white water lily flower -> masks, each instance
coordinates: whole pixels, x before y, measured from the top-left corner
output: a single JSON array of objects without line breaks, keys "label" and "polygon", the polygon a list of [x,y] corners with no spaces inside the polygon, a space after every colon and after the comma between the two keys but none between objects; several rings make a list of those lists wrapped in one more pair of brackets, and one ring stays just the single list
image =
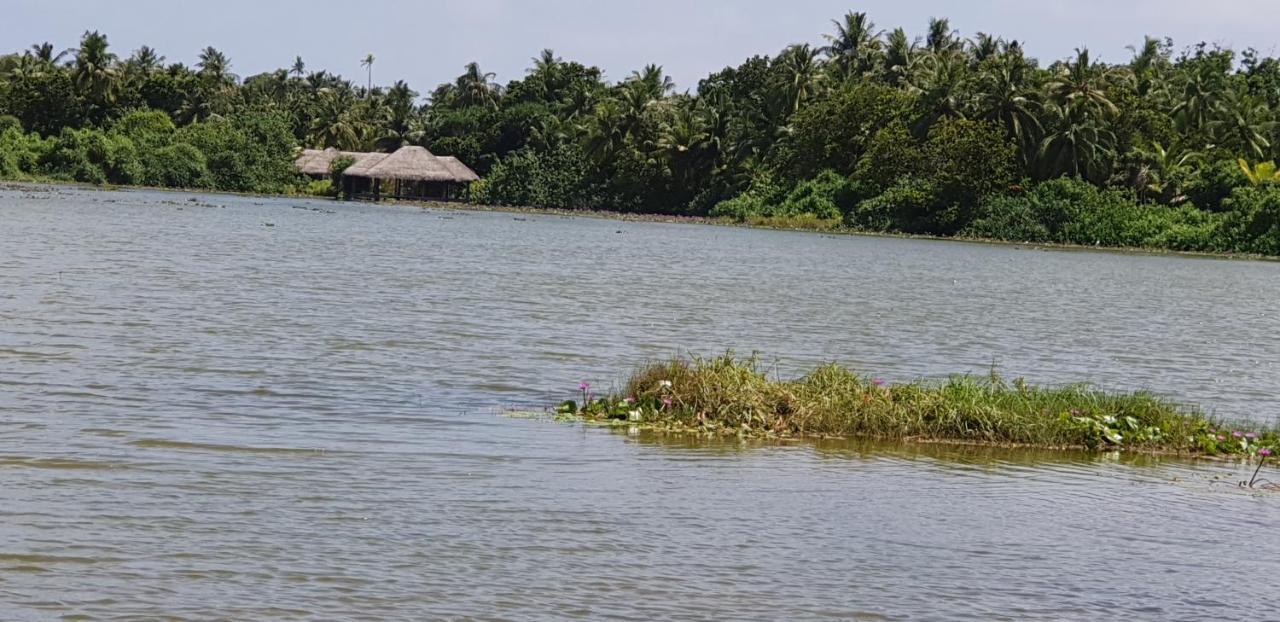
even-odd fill
[{"label": "white water lily flower", "polygon": [[629,420],[634,421],[640,421],[642,416],[641,410],[638,409],[629,411]]},{"label": "white water lily flower", "polygon": [[660,389],[661,388],[671,388],[673,385],[672,381],[668,380],[662,380],[659,384]]}]

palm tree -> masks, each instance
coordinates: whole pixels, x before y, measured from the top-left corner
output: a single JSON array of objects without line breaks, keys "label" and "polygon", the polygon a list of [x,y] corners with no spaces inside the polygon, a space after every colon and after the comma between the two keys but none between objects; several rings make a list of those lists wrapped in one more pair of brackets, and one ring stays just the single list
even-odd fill
[{"label": "palm tree", "polygon": [[117,86],[116,55],[108,51],[108,42],[106,36],[96,31],[85,31],[73,62],[73,78],[77,88],[101,106],[114,102]]},{"label": "palm tree", "polygon": [[1129,46],[1134,55],[1130,62],[1129,67],[1137,94],[1144,97],[1150,95],[1161,83],[1161,73],[1168,64],[1168,50],[1171,42],[1167,41],[1163,42],[1150,36],[1144,38],[1144,42],[1140,49]]},{"label": "palm tree", "polygon": [[1065,105],[1054,103],[1048,107],[1056,122],[1052,130],[1042,141],[1039,150],[1042,172],[1046,178],[1070,174],[1099,184],[1108,177],[1115,154],[1114,147],[1116,140],[1114,133],[1107,127],[1095,110],[1083,99],[1069,100]]},{"label": "palm tree", "polygon": [[1233,148],[1259,159],[1266,157],[1272,145],[1269,137],[1278,126],[1273,113],[1265,100],[1238,89],[1234,89],[1227,92],[1217,107],[1217,114],[1209,123],[1208,127],[1217,144]]},{"label": "palm tree", "polygon": [[55,47],[49,41],[37,44],[33,44],[29,53],[38,61],[43,64],[51,66],[61,62],[66,56],[75,50],[66,50],[58,51],[55,55]]},{"label": "palm tree", "polygon": [[920,94],[921,105],[929,112],[921,118],[919,126],[915,129],[922,134],[941,116],[964,116],[966,110],[970,107],[967,103],[963,86],[968,77],[969,69],[967,61],[961,54],[953,51],[944,51],[939,53],[927,53],[919,63],[917,71],[913,72],[909,88]]},{"label": "palm tree", "polygon": [[893,85],[909,80],[911,70],[915,61],[916,44],[909,40],[908,36],[903,28],[898,27],[888,35],[884,62],[887,81]]},{"label": "palm tree", "polygon": [[1008,134],[1021,147],[1019,151],[1025,165],[1030,165],[1033,160],[1033,154],[1043,132],[1043,127],[1039,119],[1040,103],[1029,86],[1026,75],[1027,64],[1017,50],[1000,56],[997,60],[983,64],[977,80],[977,94],[974,101],[974,117],[981,119],[996,122],[1003,126]]},{"label": "palm tree", "polygon": [[539,74],[546,75],[554,72],[563,62],[561,58],[557,57],[552,49],[547,48],[542,50],[538,56],[532,59],[534,64],[529,71],[530,74]]},{"label": "palm tree", "polygon": [[936,54],[944,52],[955,51],[961,48],[963,44],[956,36],[955,32],[951,30],[949,20],[945,18],[930,18],[925,43],[925,48]]},{"label": "palm tree", "polygon": [[988,59],[997,56],[1000,51],[1002,41],[997,37],[979,31],[969,45],[969,50],[975,64],[979,64]]},{"label": "palm tree", "polygon": [[1174,106],[1171,112],[1181,131],[1188,132],[1199,130],[1208,126],[1219,106],[1219,102],[1222,92],[1222,77],[1210,66],[1206,65],[1188,75],[1182,88],[1178,103]]},{"label": "palm tree", "polygon": [[369,129],[367,122],[358,114],[356,106],[349,92],[330,89],[324,89],[319,92],[309,134],[309,143],[316,148],[333,147],[342,150],[357,150],[363,148],[364,138]]},{"label": "palm tree", "polygon": [[780,70],[782,82],[778,92],[789,114],[799,110],[802,104],[812,98],[818,90],[821,71],[821,65],[816,58],[822,51],[805,44],[787,47],[774,62]]},{"label": "palm tree", "polygon": [[1182,184],[1191,174],[1194,165],[1202,163],[1204,154],[1194,151],[1179,152],[1172,148],[1167,148],[1158,142],[1153,142],[1148,148],[1135,147],[1135,154],[1139,159],[1139,164],[1130,175],[1130,183],[1142,196],[1175,204],[1185,201],[1186,197],[1182,195]]},{"label": "palm tree", "polygon": [[370,96],[372,93],[372,69],[375,59],[374,54],[368,53],[361,61],[361,66],[367,68],[368,74],[368,79],[366,97]]},{"label": "palm tree", "polygon": [[125,67],[130,79],[147,78],[161,69],[165,59],[149,46],[143,45],[133,53],[131,57],[125,61]]},{"label": "palm tree", "polygon": [[212,46],[208,46],[199,53],[199,59],[196,65],[199,70],[199,74],[207,79],[215,85],[233,84],[238,78],[235,74],[230,73],[231,63],[226,55]]},{"label": "palm tree", "polygon": [[1118,108],[1107,96],[1106,89],[1114,74],[1111,70],[1099,63],[1092,62],[1087,48],[1078,48],[1074,59],[1061,67],[1056,75],[1046,86],[1051,99],[1058,105],[1065,108],[1078,102],[1085,106],[1110,114],[1118,114]]},{"label": "palm tree", "polygon": [[633,71],[625,82],[636,85],[640,92],[650,100],[657,100],[663,98],[675,88],[674,83],[670,77],[665,74],[661,66],[654,64],[649,64],[638,71]]},{"label": "palm tree", "polygon": [[419,142],[424,132],[415,102],[418,95],[401,79],[393,84],[382,98],[376,115],[383,121],[380,134],[375,143],[380,150],[390,151],[408,144]]},{"label": "palm tree", "polygon": [[831,20],[837,31],[833,34],[823,36],[830,42],[823,50],[833,62],[833,66],[845,77],[861,76],[873,68],[880,49],[882,31],[876,31],[874,23],[868,18],[866,13],[849,11],[841,21]]},{"label": "palm tree", "polygon": [[464,73],[456,79],[454,86],[458,104],[465,106],[475,105],[496,107],[502,90],[493,80],[496,74],[483,72],[477,62],[470,62],[465,67]]},{"label": "palm tree", "polygon": [[301,78],[305,73],[305,64],[302,57],[299,54],[295,59],[289,72],[296,77]]}]

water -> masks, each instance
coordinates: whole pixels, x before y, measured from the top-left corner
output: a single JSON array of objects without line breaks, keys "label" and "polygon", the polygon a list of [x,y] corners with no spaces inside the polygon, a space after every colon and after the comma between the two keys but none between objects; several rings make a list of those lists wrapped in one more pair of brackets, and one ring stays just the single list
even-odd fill
[{"label": "water", "polygon": [[753,447],[637,436],[501,415],[503,407],[551,404],[572,395],[581,379],[607,386],[634,364],[676,352],[762,351],[785,374],[830,359],[894,380],[991,369],[1045,383],[1087,380],[1109,388],[1149,388],[1241,420],[1274,421],[1280,411],[1280,264],[1080,252],[492,213],[473,213],[285,199],[17,187],[0,191],[0,619],[6,619],[625,619],[1186,619],[1256,617],[1280,567],[1280,497],[1245,495],[1229,483],[1248,476],[1247,465],[990,450],[832,443]]}]

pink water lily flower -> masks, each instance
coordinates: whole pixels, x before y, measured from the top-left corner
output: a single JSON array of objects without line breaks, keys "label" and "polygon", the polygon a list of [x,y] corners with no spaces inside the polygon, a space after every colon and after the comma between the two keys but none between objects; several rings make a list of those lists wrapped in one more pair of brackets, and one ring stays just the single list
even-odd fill
[{"label": "pink water lily flower", "polygon": [[1250,432],[1245,434],[1245,437],[1249,439],[1256,439],[1257,437],[1256,433]]},{"label": "pink water lily flower", "polygon": [[580,383],[579,387],[580,391],[584,391],[584,392],[590,389],[590,383],[585,381],[584,381]]},{"label": "pink water lily flower", "polygon": [[1241,438],[1242,434],[1241,433],[1237,431],[1232,431],[1232,436],[1236,438]]},{"label": "pink water lily flower", "polygon": [[873,385],[879,387],[879,386],[883,386],[885,384],[885,380],[881,378],[875,378],[872,382]]},{"label": "pink water lily flower", "polygon": [[1262,457],[1267,457],[1272,455],[1272,449],[1264,447],[1257,450],[1258,455]]}]

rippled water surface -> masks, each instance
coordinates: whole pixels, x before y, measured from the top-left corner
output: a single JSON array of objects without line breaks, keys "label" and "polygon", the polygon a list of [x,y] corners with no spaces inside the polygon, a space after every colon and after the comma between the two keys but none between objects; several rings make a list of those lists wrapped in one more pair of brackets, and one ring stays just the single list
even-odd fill
[{"label": "rippled water surface", "polygon": [[606,386],[636,362],[680,352],[762,351],[785,372],[832,359],[895,380],[999,368],[1037,382],[1091,381],[1107,388],[1149,388],[1235,418],[1269,422],[1280,414],[1280,264],[1078,252],[1046,252],[994,246],[244,197],[17,187],[0,192],[0,619],[633,619],[1267,619],[1280,561],[1280,498],[1246,495],[1227,483],[1248,476],[1247,465],[842,443],[749,447],[636,436],[500,415],[507,405],[545,405],[570,396],[580,379]]}]

